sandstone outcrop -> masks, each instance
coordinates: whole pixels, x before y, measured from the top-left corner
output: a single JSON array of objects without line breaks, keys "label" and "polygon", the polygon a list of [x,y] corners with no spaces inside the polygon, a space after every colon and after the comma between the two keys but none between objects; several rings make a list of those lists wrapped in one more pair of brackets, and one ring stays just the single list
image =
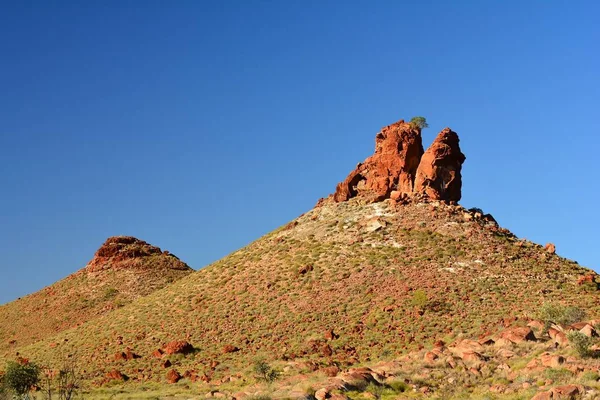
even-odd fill
[{"label": "sandstone outcrop", "polygon": [[423,152],[421,129],[401,120],[382,129],[376,136],[376,144],[374,154],[358,165],[343,182],[339,183],[333,196],[333,201],[342,202],[354,197],[361,197],[374,202],[390,198],[397,200],[417,194],[423,195],[432,200],[457,201],[461,199],[461,167],[466,158],[460,150],[458,135],[448,127],[441,131],[428,150]]},{"label": "sandstone outcrop", "polygon": [[462,165],[466,158],[460,149],[458,135],[449,128],[445,128],[438,135],[432,144],[424,154],[421,159],[416,174],[415,185],[415,192],[426,194],[428,198],[435,200],[454,201],[459,201],[461,198],[461,190],[462,186],[461,171]]},{"label": "sandstone outcrop", "polygon": [[423,153],[423,149],[420,129],[413,127],[401,120],[384,128],[376,135],[376,142],[375,153],[357,166],[344,181],[338,184],[334,197],[335,202],[342,202],[356,196],[372,197],[375,202],[389,197],[393,190],[408,193],[412,192],[416,172]]},{"label": "sandstone outcrop", "polygon": [[93,259],[87,264],[86,269],[89,272],[95,272],[109,269],[113,270],[118,269],[132,268],[149,265],[147,261],[149,257],[154,257],[152,264],[168,269],[188,271],[192,269],[189,266],[167,251],[162,251],[159,247],[153,246],[144,241],[131,236],[115,236],[108,238],[100,248],[96,252]]}]

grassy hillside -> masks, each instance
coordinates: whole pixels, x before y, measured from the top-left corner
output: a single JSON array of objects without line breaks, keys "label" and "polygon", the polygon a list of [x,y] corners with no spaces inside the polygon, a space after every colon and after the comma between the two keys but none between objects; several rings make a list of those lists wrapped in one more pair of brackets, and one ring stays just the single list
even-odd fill
[{"label": "grassy hillside", "polygon": [[[252,375],[249,370],[258,356],[275,363],[346,367],[396,358],[401,354],[429,347],[438,339],[449,342],[458,337],[479,337],[493,334],[515,318],[523,320],[536,315],[543,303],[550,302],[576,306],[593,316],[600,316],[600,297],[596,283],[580,282],[580,278],[593,272],[547,251],[541,246],[515,237],[479,211],[441,203],[397,205],[390,201],[369,204],[353,199],[347,202],[317,207],[292,222],[217,262],[162,289],[82,325],[18,350],[26,357],[50,364],[57,363],[66,354],[75,354],[88,379],[100,384],[106,382],[106,373],[116,369],[129,377],[129,383],[165,382],[164,360],[168,359],[177,372],[192,371],[215,383],[244,379]],[[154,357],[153,352],[171,340],[188,340],[196,349],[192,354]],[[115,355],[129,348],[141,357],[127,361],[116,359]]]},{"label": "grassy hillside", "polygon": [[109,239],[100,249],[88,266],[44,289],[4,305],[0,306],[0,353],[9,358],[21,347],[52,336],[60,332],[78,326],[87,321],[129,304],[133,300],[147,295],[194,271],[174,256],[164,253],[158,248],[133,238],[118,237]]}]

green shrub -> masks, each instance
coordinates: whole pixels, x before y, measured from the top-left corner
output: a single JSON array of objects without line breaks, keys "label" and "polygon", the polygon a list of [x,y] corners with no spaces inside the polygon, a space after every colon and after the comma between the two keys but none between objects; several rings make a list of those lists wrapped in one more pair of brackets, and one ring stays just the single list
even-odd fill
[{"label": "green shrub", "polygon": [[549,368],[544,371],[544,374],[545,378],[550,379],[554,381],[564,381],[571,378],[574,374],[572,372],[565,368]]},{"label": "green shrub", "polygon": [[421,129],[429,127],[428,123],[426,121],[425,117],[419,116],[415,116],[417,117],[413,117],[409,123],[412,127],[418,128]]},{"label": "green shrub", "polygon": [[546,303],[540,308],[539,317],[545,324],[544,332],[546,332],[552,324],[557,324],[562,326],[566,326],[580,321],[585,318],[585,311],[579,308],[570,306],[565,306],[554,303]]},{"label": "green shrub", "polygon": [[408,384],[407,384],[402,380],[396,380],[391,382],[387,385],[396,393],[402,393],[406,392],[409,388]]},{"label": "green shrub", "polygon": [[589,381],[595,381],[593,382],[600,380],[600,376],[598,372],[590,371],[586,371],[581,375],[580,379],[582,382]]},{"label": "green shrub", "polygon": [[372,382],[366,386],[365,391],[366,392],[371,393],[376,399],[380,399],[385,391],[385,387],[381,385],[376,384]]},{"label": "green shrub", "polygon": [[256,375],[256,379],[264,382],[271,383],[275,381],[279,376],[279,372],[271,367],[270,365],[263,360],[258,360],[254,366],[254,371]]},{"label": "green shrub", "polygon": [[5,386],[4,377],[3,375],[0,375],[0,400],[9,400],[9,395],[8,390]]},{"label": "green shrub", "polygon": [[107,288],[104,292],[104,294],[103,298],[106,300],[110,299],[116,296],[119,292],[116,288],[109,287],[111,288]]},{"label": "green shrub", "polygon": [[11,361],[6,364],[6,371],[4,377],[4,384],[7,389],[13,392],[17,396],[24,399],[30,399],[29,394],[30,390],[33,386],[37,385],[39,381],[40,369],[35,363],[20,363]]},{"label": "green shrub", "polygon": [[567,337],[569,341],[580,357],[585,358],[591,356],[592,352],[591,353],[590,347],[593,343],[592,339],[581,332],[577,331],[571,331],[567,333]]},{"label": "green shrub", "polygon": [[414,291],[411,298],[411,304],[415,307],[421,310],[424,310],[428,302],[428,299],[426,294],[424,290],[420,289]]}]

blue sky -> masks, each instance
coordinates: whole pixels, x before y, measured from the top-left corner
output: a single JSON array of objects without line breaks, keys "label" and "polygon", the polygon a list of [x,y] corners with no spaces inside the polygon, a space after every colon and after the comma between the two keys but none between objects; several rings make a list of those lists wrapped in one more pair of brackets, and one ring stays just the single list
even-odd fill
[{"label": "blue sky", "polygon": [[600,266],[597,229],[600,219],[597,209],[600,133],[600,52],[599,3],[595,1],[455,1],[204,1],[2,2],[0,17],[0,253],[0,303],[40,289],[84,266],[108,235],[133,235],[172,252],[198,270],[308,210],[374,149],[374,134],[384,125],[417,115],[425,115],[431,127],[423,132],[426,146],[445,125],[458,132],[467,159],[463,169],[463,206],[483,208],[516,234],[539,243],[555,242],[558,253],[597,270]]}]

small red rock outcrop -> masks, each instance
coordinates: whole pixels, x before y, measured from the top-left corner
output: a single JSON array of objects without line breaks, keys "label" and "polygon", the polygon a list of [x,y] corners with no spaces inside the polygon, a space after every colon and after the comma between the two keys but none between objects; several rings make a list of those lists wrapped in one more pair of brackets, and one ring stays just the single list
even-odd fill
[{"label": "small red rock outcrop", "polygon": [[129,236],[115,236],[107,239],[101,247],[96,252],[93,259],[87,264],[86,269],[89,272],[95,272],[103,270],[112,269],[129,268],[135,265],[139,261],[149,256],[163,256],[165,261],[160,264],[168,269],[183,270],[192,270],[189,266],[167,251],[162,251],[159,247],[153,246],[142,240]]},{"label": "small red rock outcrop", "polygon": [[457,201],[461,199],[461,167],[466,158],[460,150],[458,135],[448,127],[441,131],[429,149],[424,153],[420,129],[401,120],[384,128],[376,135],[375,153],[357,166],[343,182],[339,183],[333,196],[333,201],[342,202],[354,197],[362,197],[370,201],[380,201],[390,197],[396,200],[418,194],[425,195],[432,200]]},{"label": "small red rock outcrop", "polygon": [[178,381],[182,379],[182,377],[179,372],[174,369],[172,369],[167,372],[166,377],[168,383],[171,384],[177,383]]},{"label": "small red rock outcrop", "polygon": [[420,161],[416,174],[415,185],[415,192],[426,194],[428,198],[435,200],[454,201],[459,201],[461,198],[461,190],[462,186],[461,171],[462,165],[466,158],[460,149],[458,135],[449,128],[445,128],[438,135],[432,144],[423,155]]},{"label": "small red rock outcrop", "polygon": [[107,381],[114,380],[123,381],[127,380],[127,377],[119,371],[115,369],[107,373],[106,373],[105,377]]}]

